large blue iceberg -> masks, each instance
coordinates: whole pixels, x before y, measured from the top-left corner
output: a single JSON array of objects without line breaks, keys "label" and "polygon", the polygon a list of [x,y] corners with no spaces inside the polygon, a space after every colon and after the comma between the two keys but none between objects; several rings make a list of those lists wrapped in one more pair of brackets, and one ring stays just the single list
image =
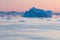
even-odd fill
[{"label": "large blue iceberg", "polygon": [[30,18],[38,17],[49,18],[53,17],[52,16],[52,11],[48,10],[46,11],[42,9],[37,9],[39,8],[32,7],[30,10],[26,11],[25,12],[23,16],[24,17],[32,17]]}]

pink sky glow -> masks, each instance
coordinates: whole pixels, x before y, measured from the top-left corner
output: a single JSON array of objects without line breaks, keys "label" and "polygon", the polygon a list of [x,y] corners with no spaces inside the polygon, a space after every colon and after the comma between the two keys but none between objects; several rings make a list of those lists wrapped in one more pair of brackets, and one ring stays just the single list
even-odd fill
[{"label": "pink sky glow", "polygon": [[34,6],[35,7],[40,9],[49,10],[55,11],[58,12],[60,11],[60,0],[0,0],[0,11],[25,11],[29,9]]}]

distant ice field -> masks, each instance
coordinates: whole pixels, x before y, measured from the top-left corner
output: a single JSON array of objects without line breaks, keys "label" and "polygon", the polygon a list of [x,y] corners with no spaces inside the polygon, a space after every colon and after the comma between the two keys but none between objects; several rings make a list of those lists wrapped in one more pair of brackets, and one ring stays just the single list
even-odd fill
[{"label": "distant ice field", "polygon": [[42,24],[40,25],[45,24],[43,25],[50,24],[56,24],[60,25],[60,18],[54,19],[56,18],[26,18],[20,17],[22,18],[7,18],[9,19],[4,18],[0,18],[0,25],[4,25],[13,24],[19,24],[32,25],[39,25]]}]

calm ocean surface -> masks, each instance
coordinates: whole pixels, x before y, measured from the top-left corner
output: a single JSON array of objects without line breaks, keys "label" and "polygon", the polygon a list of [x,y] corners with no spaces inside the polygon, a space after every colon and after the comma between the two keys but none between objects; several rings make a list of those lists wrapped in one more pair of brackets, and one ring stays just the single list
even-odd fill
[{"label": "calm ocean surface", "polygon": [[18,24],[12,24],[10,25],[0,25],[0,40],[60,40],[60,25],[51,24],[47,25],[30,25]]}]

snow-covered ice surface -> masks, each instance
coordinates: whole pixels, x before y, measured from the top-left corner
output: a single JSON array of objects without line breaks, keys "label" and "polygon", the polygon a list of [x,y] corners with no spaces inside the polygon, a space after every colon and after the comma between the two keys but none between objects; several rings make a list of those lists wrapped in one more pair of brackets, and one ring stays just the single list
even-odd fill
[{"label": "snow-covered ice surface", "polygon": [[0,19],[0,40],[60,40],[60,19],[53,19],[55,18],[49,19],[42,19],[44,20],[37,18],[22,18],[18,19],[14,18],[9,20],[5,19]]}]

